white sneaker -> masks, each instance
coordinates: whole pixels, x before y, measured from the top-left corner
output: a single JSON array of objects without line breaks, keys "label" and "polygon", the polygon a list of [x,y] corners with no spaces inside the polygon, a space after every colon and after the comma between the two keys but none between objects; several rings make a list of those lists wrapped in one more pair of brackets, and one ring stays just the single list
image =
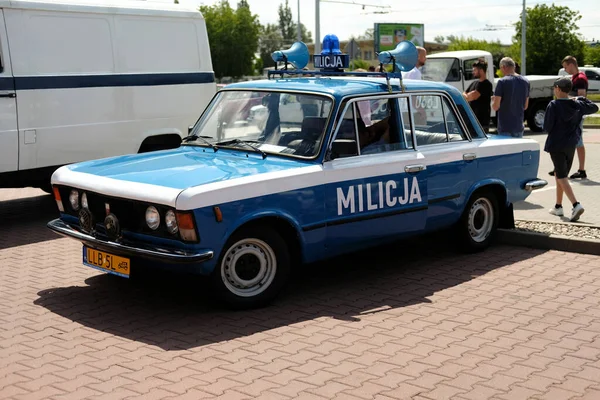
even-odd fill
[{"label": "white sneaker", "polygon": [[580,204],[577,205],[577,206],[573,208],[571,216],[570,221],[573,222],[577,221],[584,212],[585,211],[582,205]]},{"label": "white sneaker", "polygon": [[564,216],[564,212],[562,207],[560,208],[552,207],[549,211],[550,214],[561,217]]}]

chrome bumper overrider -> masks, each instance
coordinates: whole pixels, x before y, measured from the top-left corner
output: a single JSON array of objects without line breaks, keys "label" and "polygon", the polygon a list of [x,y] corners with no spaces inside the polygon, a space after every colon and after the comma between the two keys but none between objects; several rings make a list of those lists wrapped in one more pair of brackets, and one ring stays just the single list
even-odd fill
[{"label": "chrome bumper overrider", "polygon": [[86,245],[95,249],[108,252],[113,251],[120,255],[139,257],[173,263],[197,263],[209,260],[213,257],[213,251],[207,250],[197,253],[188,252],[181,250],[168,249],[157,247],[151,247],[147,245],[138,245],[132,246],[119,243],[101,240],[74,228],[59,219],[54,219],[47,224],[48,228],[61,235],[75,239],[80,241]]},{"label": "chrome bumper overrider", "polygon": [[526,183],[524,189],[528,191],[531,191],[543,188],[544,187],[548,184],[548,182],[542,179],[536,179]]}]

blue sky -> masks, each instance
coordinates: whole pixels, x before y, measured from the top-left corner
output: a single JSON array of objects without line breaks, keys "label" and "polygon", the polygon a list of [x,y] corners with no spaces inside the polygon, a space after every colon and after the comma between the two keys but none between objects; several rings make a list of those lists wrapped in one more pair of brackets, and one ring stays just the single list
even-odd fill
[{"label": "blue sky", "polygon": [[[432,41],[436,35],[461,35],[490,40],[498,39],[503,43],[510,43],[514,30],[513,26],[505,27],[517,21],[523,4],[521,0],[478,0],[431,0],[409,1],[387,0],[337,0],[344,2],[351,2],[382,6],[392,6],[388,8],[377,8],[367,7],[363,10],[361,5],[343,4],[322,0],[320,5],[321,37],[328,33],[335,33],[341,39],[345,39],[352,35],[356,36],[362,33],[376,22],[424,23],[425,40]],[[527,6],[538,4],[554,4],[564,6],[579,11],[583,18],[579,22],[580,32],[586,40],[600,40],[600,0],[564,0],[560,1],[527,0]],[[252,12],[258,15],[262,24],[277,22],[277,8],[282,0],[248,0]],[[300,16],[302,21],[314,35],[315,29],[315,0],[300,0]],[[208,5],[217,3],[219,0],[179,0],[181,4],[196,6],[202,4]],[[297,18],[298,0],[289,0],[295,20]],[[488,25],[494,25],[499,30],[489,31],[483,30]],[[387,14],[375,14],[374,11],[387,11]],[[230,0],[230,4],[235,7],[237,0]],[[168,0],[153,0],[157,1],[172,1]]]}]

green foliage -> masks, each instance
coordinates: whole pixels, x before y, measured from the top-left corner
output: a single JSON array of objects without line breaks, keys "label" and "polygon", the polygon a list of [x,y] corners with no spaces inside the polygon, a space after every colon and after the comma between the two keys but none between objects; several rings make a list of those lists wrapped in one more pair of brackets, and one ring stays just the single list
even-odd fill
[{"label": "green foliage", "polygon": [[[291,8],[288,1],[286,0],[284,4],[280,4],[278,10],[279,19],[278,22],[279,29],[283,40],[283,45],[292,45],[297,39],[297,24],[294,22]],[[300,26],[302,41],[306,43],[312,42],[312,36],[310,31],[301,23]]]},{"label": "green foliage", "polygon": [[[238,4],[237,10],[233,10],[227,0],[222,0],[213,6],[200,6],[200,10],[205,18],[214,72],[217,79],[225,76],[236,77],[253,74],[254,70],[255,53],[258,47],[260,28],[257,15],[252,14],[246,0],[242,0]],[[235,48],[235,59],[233,59],[231,53]]]},{"label": "green foliage", "polygon": [[284,48],[282,35],[279,26],[272,24],[268,24],[265,26],[261,27],[261,30],[259,46],[259,56],[261,60],[261,65],[258,71],[261,74],[263,68],[275,66],[275,64],[271,57],[272,52]]},{"label": "green foliage", "polygon": [[[488,51],[492,56],[494,65],[499,67],[499,61],[506,56],[510,56],[510,52],[508,48],[502,45],[499,40],[489,42],[485,40],[478,39],[471,37],[466,38],[462,36],[458,37],[454,35],[446,36],[447,41],[449,42],[448,51],[475,50]],[[437,41],[441,39],[443,43],[443,37],[440,36],[435,39]]]},{"label": "green foliage", "polygon": [[[594,65],[592,66],[600,67],[600,46],[593,47],[589,46],[586,46],[585,51],[585,64]],[[582,64],[578,62],[579,65],[584,65]]]},{"label": "green foliage", "polygon": [[366,70],[369,68],[370,64],[370,63],[364,60],[360,59],[355,59],[351,61],[349,67],[350,70],[353,70],[361,68]]},{"label": "green foliage", "polygon": [[[527,7],[526,20],[526,74],[556,74],[561,67],[561,60],[568,55],[576,56],[579,65],[584,65],[584,52],[585,44],[577,33],[578,29],[577,22],[582,18],[578,11],[574,11],[565,6],[538,4],[531,8]],[[515,43],[512,49],[516,53],[514,57],[520,61],[520,49],[522,40],[521,33],[521,16],[515,25],[516,31],[514,38]]]}]

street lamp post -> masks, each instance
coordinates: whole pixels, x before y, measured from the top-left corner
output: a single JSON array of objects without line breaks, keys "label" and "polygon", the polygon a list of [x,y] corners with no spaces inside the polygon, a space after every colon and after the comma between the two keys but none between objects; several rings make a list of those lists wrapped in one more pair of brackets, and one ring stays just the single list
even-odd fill
[{"label": "street lamp post", "polygon": [[318,55],[321,51],[320,34],[320,0],[315,0],[315,34],[314,53]]},{"label": "street lamp post", "polygon": [[297,1],[298,13],[297,32],[297,41],[301,41],[302,39],[301,29],[300,20],[300,0]]},{"label": "street lamp post", "polygon": [[520,70],[521,75],[526,75],[526,0],[523,0],[522,21],[522,30],[521,34],[522,38],[521,51],[521,72]]}]

